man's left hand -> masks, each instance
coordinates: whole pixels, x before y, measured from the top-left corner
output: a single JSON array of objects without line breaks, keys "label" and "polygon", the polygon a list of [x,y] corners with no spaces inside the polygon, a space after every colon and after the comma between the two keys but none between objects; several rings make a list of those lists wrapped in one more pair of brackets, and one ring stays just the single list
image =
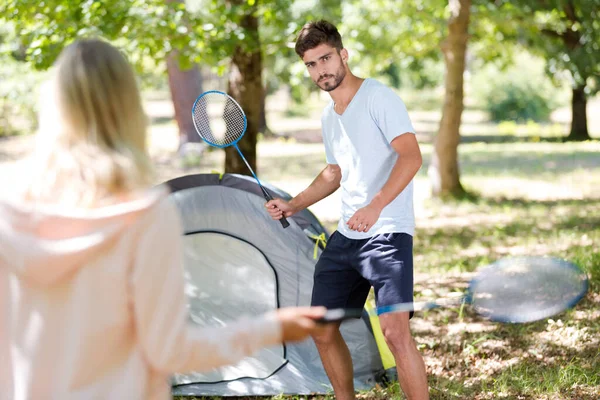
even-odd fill
[{"label": "man's left hand", "polygon": [[376,223],[381,213],[381,209],[371,204],[370,204],[356,211],[354,215],[348,220],[347,225],[350,229],[355,231],[362,232],[368,232],[371,227]]}]

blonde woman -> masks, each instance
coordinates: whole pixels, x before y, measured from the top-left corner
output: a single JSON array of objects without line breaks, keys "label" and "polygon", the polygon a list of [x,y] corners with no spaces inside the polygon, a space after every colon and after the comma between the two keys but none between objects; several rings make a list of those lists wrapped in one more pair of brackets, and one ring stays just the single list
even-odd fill
[{"label": "blonde woman", "polygon": [[166,189],[151,189],[152,173],[146,149],[146,121],[133,71],[121,52],[101,40],[81,40],[67,47],[60,56],[41,105],[39,141],[32,177],[16,200],[0,202],[0,400],[51,399],[166,399],[170,397],[169,375],[175,372],[200,371],[235,362],[261,348],[286,341],[302,340],[315,330],[315,320],[324,314],[324,308],[288,308],[252,319],[240,320],[225,327],[199,329],[186,326],[187,317],[182,266],[181,229],[178,213],[167,199]]}]

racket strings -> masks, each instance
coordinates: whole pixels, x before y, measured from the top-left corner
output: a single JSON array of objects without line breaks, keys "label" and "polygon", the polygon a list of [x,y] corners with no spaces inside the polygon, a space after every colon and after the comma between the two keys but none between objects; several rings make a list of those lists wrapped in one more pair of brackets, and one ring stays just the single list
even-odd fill
[{"label": "racket strings", "polygon": [[228,97],[218,93],[208,93],[198,99],[193,110],[193,115],[194,123],[199,134],[202,138],[210,144],[221,147],[225,147],[238,141],[244,135],[246,122],[244,113],[238,105]]},{"label": "racket strings", "polygon": [[488,314],[498,319],[519,322],[534,320],[552,315],[558,310],[567,308],[587,290],[587,279],[586,275],[569,263],[551,258],[544,259],[523,257],[521,258],[504,260],[487,269],[481,273],[479,278],[471,288],[474,297],[473,304],[481,313]]}]

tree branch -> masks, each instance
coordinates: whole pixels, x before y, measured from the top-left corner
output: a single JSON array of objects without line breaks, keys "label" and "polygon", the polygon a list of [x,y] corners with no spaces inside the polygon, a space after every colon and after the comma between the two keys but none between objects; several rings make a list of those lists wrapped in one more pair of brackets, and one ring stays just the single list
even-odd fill
[{"label": "tree branch", "polygon": [[565,40],[565,35],[564,33],[560,33],[556,31],[548,29],[541,29],[541,33],[551,37],[556,38],[563,40]]},{"label": "tree branch", "polygon": [[573,5],[573,1],[571,0],[566,3],[564,7],[564,11],[569,21],[573,22],[574,23],[578,23],[580,22],[576,14],[575,6]]}]

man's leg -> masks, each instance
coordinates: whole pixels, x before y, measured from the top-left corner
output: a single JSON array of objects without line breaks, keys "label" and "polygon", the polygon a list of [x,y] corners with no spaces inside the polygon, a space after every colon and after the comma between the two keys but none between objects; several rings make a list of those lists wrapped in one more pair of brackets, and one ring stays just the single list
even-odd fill
[{"label": "man's leg", "polygon": [[335,394],[337,400],[355,400],[355,395],[353,381],[353,366],[350,352],[339,330],[340,323],[330,324],[319,334],[312,335],[318,350],[325,370],[333,387]]},{"label": "man's leg", "polygon": [[383,334],[388,345],[395,358],[399,381],[402,389],[409,400],[424,400],[429,399],[427,377],[423,359],[411,335],[409,324],[409,312],[404,313],[394,313],[382,314],[379,318]]},{"label": "man's leg", "polygon": [[[387,233],[374,236],[364,245],[357,261],[357,267],[365,278],[369,280],[374,288],[378,308],[401,303],[409,303],[413,301],[413,239],[411,235],[404,233]],[[423,360],[412,338],[409,325],[410,313],[385,313],[380,316],[380,324],[387,343],[396,360],[396,366],[401,387],[409,400],[415,400],[428,399],[428,386],[426,373]]]},{"label": "man's leg", "polygon": [[[324,306],[330,309],[343,308],[362,309],[370,289],[370,284],[351,264],[350,259],[355,257],[355,252],[360,248],[361,242],[347,238],[336,231],[330,238],[325,249],[315,267],[314,281],[311,305],[316,306]],[[313,337],[326,372],[334,389],[337,400],[354,400],[353,369],[350,352],[339,330],[340,324],[336,323],[328,326]]]}]

